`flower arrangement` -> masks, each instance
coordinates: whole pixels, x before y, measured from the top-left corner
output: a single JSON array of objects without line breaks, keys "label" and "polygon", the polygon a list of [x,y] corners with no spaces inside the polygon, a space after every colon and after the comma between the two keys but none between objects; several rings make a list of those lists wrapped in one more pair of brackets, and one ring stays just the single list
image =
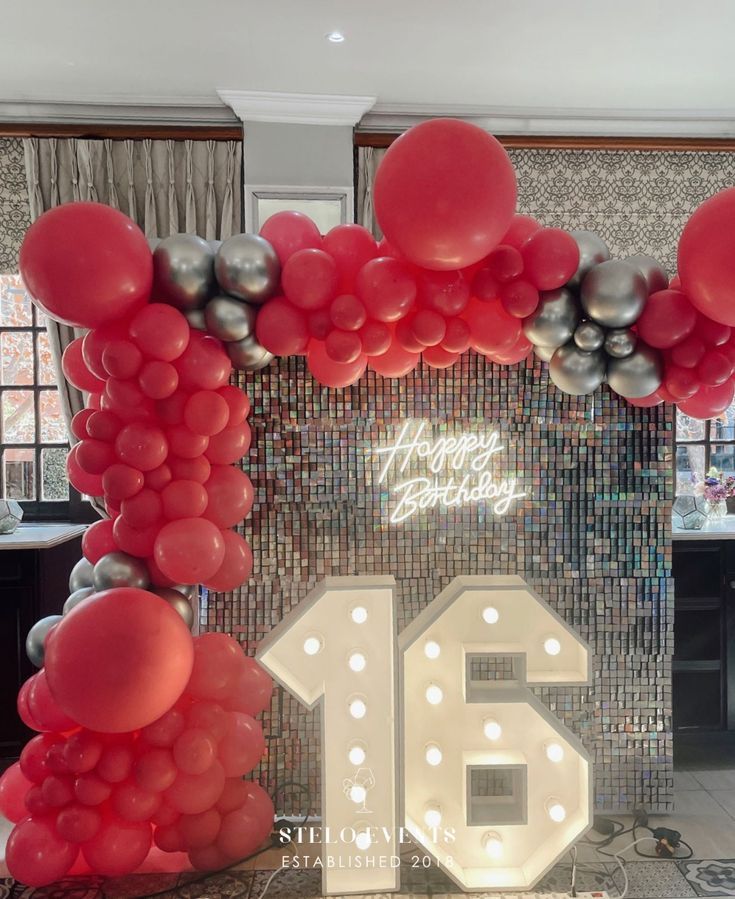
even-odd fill
[{"label": "flower arrangement", "polygon": [[703,481],[695,485],[695,492],[704,496],[706,500],[712,504],[716,504],[727,500],[728,498],[735,497],[735,476],[731,475],[724,477],[722,472],[719,472],[715,467],[711,467],[708,471]]}]

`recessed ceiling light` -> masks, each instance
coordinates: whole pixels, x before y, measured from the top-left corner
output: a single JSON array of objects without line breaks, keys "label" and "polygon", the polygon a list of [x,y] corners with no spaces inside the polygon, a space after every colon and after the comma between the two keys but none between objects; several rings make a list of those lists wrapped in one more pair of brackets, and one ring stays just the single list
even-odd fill
[{"label": "recessed ceiling light", "polygon": [[333,31],[326,34],[326,38],[329,42],[336,43],[341,43],[345,41],[345,35],[338,31]]}]

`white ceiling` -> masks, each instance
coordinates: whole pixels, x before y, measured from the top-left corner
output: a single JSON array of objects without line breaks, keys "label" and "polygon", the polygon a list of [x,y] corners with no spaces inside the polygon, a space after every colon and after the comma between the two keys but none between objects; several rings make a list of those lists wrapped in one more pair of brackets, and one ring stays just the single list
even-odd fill
[{"label": "white ceiling", "polygon": [[[0,101],[53,101],[115,103],[218,104],[216,89],[368,95],[377,97],[379,109],[451,111],[460,107],[559,110],[687,111],[690,116],[712,111],[735,118],[735,2],[726,0],[492,0],[200,0],[5,0],[0,18]],[[345,32],[345,43],[329,44],[323,35],[335,29]]]}]

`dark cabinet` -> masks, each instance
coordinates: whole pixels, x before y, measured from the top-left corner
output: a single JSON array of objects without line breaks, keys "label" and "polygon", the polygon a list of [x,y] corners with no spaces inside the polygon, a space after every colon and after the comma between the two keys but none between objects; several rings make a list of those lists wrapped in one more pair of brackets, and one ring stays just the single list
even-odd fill
[{"label": "dark cabinet", "polygon": [[81,555],[81,539],[76,537],[57,546],[29,549],[11,549],[0,551],[0,770],[17,758],[23,746],[33,734],[22,723],[17,715],[16,700],[19,687],[36,670],[28,661],[25,651],[25,638],[29,629],[39,618],[52,614],[59,614],[68,593],[68,579],[72,568]]},{"label": "dark cabinet", "polygon": [[710,730],[735,730],[735,541],[700,540],[675,541],[673,545],[673,571],[675,592],[673,683],[672,688],[674,730],[679,733]]}]

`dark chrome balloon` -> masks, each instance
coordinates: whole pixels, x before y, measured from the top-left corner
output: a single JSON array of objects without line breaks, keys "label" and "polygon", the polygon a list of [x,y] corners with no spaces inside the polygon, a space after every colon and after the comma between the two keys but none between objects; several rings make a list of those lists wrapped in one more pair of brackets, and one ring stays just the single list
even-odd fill
[{"label": "dark chrome balloon", "polygon": [[557,347],[534,346],[534,354],[543,361],[547,362],[547,363],[551,361],[551,359],[556,351]]},{"label": "dark chrome balloon", "polygon": [[601,348],[605,339],[605,333],[603,328],[591,321],[586,321],[579,324],[574,333],[574,341],[578,348],[587,352],[591,352]]},{"label": "dark chrome balloon", "polygon": [[150,579],[147,567],[143,560],[119,551],[106,554],[101,557],[94,567],[94,585],[96,592],[117,587],[132,587],[146,590],[150,585]]},{"label": "dark chrome balloon", "polygon": [[668,276],[664,268],[652,257],[641,254],[637,254],[632,256],[628,257],[626,261],[633,265],[646,279],[649,294],[655,292],[668,288]]},{"label": "dark chrome balloon", "polygon": [[255,371],[267,367],[275,356],[258,343],[254,336],[250,336],[238,341],[226,343],[224,346],[233,364],[237,369],[247,371]]},{"label": "dark chrome balloon", "polygon": [[648,396],[656,391],[661,385],[663,376],[663,367],[660,353],[640,341],[634,351],[624,358],[611,358],[608,363],[607,380],[610,387],[621,396],[628,398],[639,398]]},{"label": "dark chrome balloon", "polygon": [[216,277],[222,289],[235,297],[257,304],[263,303],[275,293],[280,279],[280,262],[274,249],[268,241],[258,235],[250,234],[239,234],[231,237],[224,241],[217,251],[215,262]]},{"label": "dark chrome balloon", "polygon": [[216,296],[208,302],[204,310],[204,316],[207,329],[209,333],[225,342],[231,342],[245,339],[253,333],[255,324],[256,312],[254,308],[246,303],[228,296]]},{"label": "dark chrome balloon", "polygon": [[615,329],[609,330],[605,338],[604,348],[608,355],[614,358],[624,358],[630,355],[634,350],[637,344],[638,340],[636,333],[630,329],[626,328]]},{"label": "dark chrome balloon", "polygon": [[581,230],[570,232],[579,247],[580,255],[579,265],[575,273],[567,283],[568,287],[578,290],[585,275],[596,265],[610,259],[610,252],[605,242],[594,232]]},{"label": "dark chrome balloon", "polygon": [[538,308],[523,322],[523,330],[527,338],[536,346],[551,347],[559,347],[571,339],[579,320],[579,312],[576,300],[571,292],[566,287],[541,293]]},{"label": "dark chrome balloon", "polygon": [[71,594],[84,587],[88,587],[93,585],[93,566],[86,558],[82,557],[74,566],[71,572],[69,580],[69,590]]},{"label": "dark chrome balloon", "polygon": [[605,356],[601,351],[591,352],[583,352],[572,342],[557,349],[552,358],[549,367],[549,373],[552,381],[562,392],[572,395],[583,395],[593,393],[602,383],[605,376]]},{"label": "dark chrome balloon", "polygon": [[72,592],[65,602],[61,614],[66,615],[82,601],[95,593],[94,587],[84,587]]},{"label": "dark chrome balloon", "polygon": [[648,294],[647,282],[642,274],[631,263],[618,260],[609,260],[598,265],[591,269],[582,281],[580,297],[587,316],[599,324],[611,328],[627,327],[635,322],[643,310]]},{"label": "dark chrome balloon", "polygon": [[162,240],[153,252],[154,270],[154,294],[182,311],[203,308],[208,298],[216,292],[214,268],[215,254],[208,242],[202,238],[191,234],[177,234]]},{"label": "dark chrome balloon", "polygon": [[27,635],[25,647],[28,658],[35,667],[39,668],[43,667],[45,654],[45,640],[50,630],[62,620],[62,615],[52,615],[41,619],[34,624]]},{"label": "dark chrome balloon", "polygon": [[157,595],[166,601],[182,618],[190,630],[194,624],[194,615],[192,607],[188,598],[178,591],[171,588],[161,588],[154,591]]}]

